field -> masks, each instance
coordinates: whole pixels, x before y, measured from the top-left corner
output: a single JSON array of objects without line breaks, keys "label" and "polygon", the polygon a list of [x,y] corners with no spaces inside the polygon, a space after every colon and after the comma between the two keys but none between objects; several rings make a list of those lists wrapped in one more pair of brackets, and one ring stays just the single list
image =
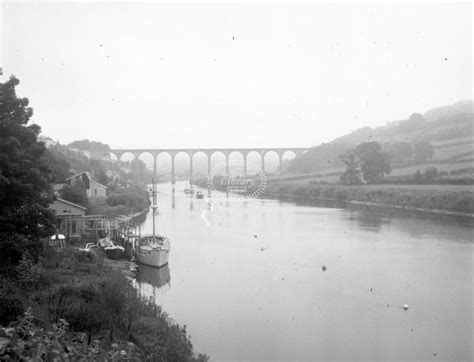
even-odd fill
[{"label": "field", "polygon": [[441,213],[453,213],[469,215],[474,215],[474,187],[470,185],[367,185],[353,186],[307,183],[274,183],[268,184],[265,192],[267,196],[288,196],[303,197],[307,199],[330,199],[342,202],[357,202],[409,209],[416,209]]},{"label": "field", "polygon": [[[440,171],[448,172],[461,169],[474,167],[474,140],[471,136],[453,139],[445,141],[433,142],[434,154],[433,160],[424,163],[414,164],[407,164],[402,166],[396,165],[392,165],[392,171],[389,176],[400,176],[413,174],[418,170],[422,172],[431,167],[435,167]],[[339,181],[339,175],[344,172],[344,167],[338,167],[316,171],[309,174],[296,174],[268,175],[268,182],[284,182],[289,181],[301,184],[311,181],[323,181],[332,183]]]}]

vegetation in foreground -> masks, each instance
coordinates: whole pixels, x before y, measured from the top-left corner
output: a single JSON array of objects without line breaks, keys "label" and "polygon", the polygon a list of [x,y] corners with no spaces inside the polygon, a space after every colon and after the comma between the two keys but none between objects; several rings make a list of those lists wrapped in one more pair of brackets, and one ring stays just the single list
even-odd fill
[{"label": "vegetation in foreground", "polygon": [[[70,359],[83,358],[90,360],[118,360],[122,358],[139,360],[150,359],[156,361],[205,361],[208,357],[201,355],[194,357],[193,348],[186,331],[186,327],[181,327],[173,322],[159,307],[137,295],[136,291],[121,272],[107,267],[100,255],[68,249],[58,251],[46,246],[41,253],[37,264],[24,257],[16,268],[14,277],[2,278],[0,286],[0,325],[9,326],[0,330],[0,334],[11,340],[10,346],[0,352],[0,358],[25,359],[35,358],[51,360],[55,357]],[[24,318],[17,318],[23,314]]]},{"label": "vegetation in foreground", "polygon": [[[33,113],[26,98],[17,98],[15,88],[19,82],[13,75],[7,82],[0,84],[0,196],[0,286],[0,359],[27,360],[122,360],[150,359],[156,361],[182,361],[207,360],[206,356],[193,357],[193,349],[185,328],[177,325],[157,306],[140,298],[135,290],[121,273],[104,266],[100,257],[72,249],[60,251],[53,250],[42,241],[54,233],[56,217],[49,207],[55,197],[51,186],[55,173],[50,164],[57,165],[56,172],[64,177],[66,163],[51,159],[51,155],[42,142],[38,142],[39,125],[27,125]],[[119,194],[110,200],[112,206],[128,205],[133,208],[143,206],[132,202],[128,194]]]},{"label": "vegetation in foreground", "polygon": [[275,184],[267,184],[265,191],[265,196],[288,196],[303,197],[309,199],[329,199],[344,202],[350,202],[354,201],[366,203],[371,203],[386,206],[412,208],[426,209],[434,211],[440,211],[457,212],[467,214],[474,214],[474,191],[444,191],[433,189],[411,189],[394,186],[382,185],[347,186],[343,185],[310,183],[305,185],[288,183]]}]

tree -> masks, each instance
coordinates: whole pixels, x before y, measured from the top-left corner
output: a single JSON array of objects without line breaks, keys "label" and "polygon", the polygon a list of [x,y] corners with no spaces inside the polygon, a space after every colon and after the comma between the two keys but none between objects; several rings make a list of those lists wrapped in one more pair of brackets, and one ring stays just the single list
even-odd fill
[{"label": "tree", "polygon": [[91,159],[89,163],[89,167],[92,172],[93,170],[93,176],[96,181],[102,184],[107,186],[109,183],[109,179],[104,168],[105,168],[103,162],[99,161],[100,160]]},{"label": "tree", "polygon": [[346,170],[340,177],[340,181],[344,184],[351,185],[358,184],[362,183],[360,176],[361,171],[360,168],[360,162],[356,155],[354,150],[349,150],[344,153],[340,158],[346,166]]},{"label": "tree", "polygon": [[53,202],[54,196],[50,184],[52,177],[44,157],[46,149],[44,144],[37,140],[40,130],[39,125],[28,123],[33,113],[27,98],[18,98],[15,89],[20,81],[12,75],[6,83],[0,83],[0,227],[0,262],[4,272],[19,262],[23,253],[28,253],[35,258],[40,249],[40,238],[54,233],[55,216],[48,206]]},{"label": "tree", "polygon": [[390,156],[386,153],[381,151],[381,147],[379,143],[375,142],[363,142],[356,147],[355,152],[356,156],[360,159],[361,165],[361,170],[365,181],[372,184],[381,181],[385,175],[391,172]]},{"label": "tree", "polygon": [[429,142],[425,141],[421,141],[414,144],[414,158],[416,162],[425,162],[429,159],[431,159],[434,155],[434,151],[432,146]]},{"label": "tree", "polygon": [[438,169],[435,167],[431,167],[425,170],[425,178],[426,182],[431,182],[435,181],[438,176]]},{"label": "tree", "polygon": [[418,169],[415,174],[415,180],[418,184],[419,182],[420,184],[422,177],[420,170]]},{"label": "tree", "polygon": [[60,197],[65,200],[85,207],[89,208],[89,202],[84,183],[81,181],[77,181],[70,185],[66,184],[60,191]]},{"label": "tree", "polygon": [[390,154],[391,158],[392,161],[401,163],[408,160],[411,160],[413,153],[412,145],[410,143],[406,142],[398,142],[393,144],[390,150]]},{"label": "tree", "polygon": [[52,174],[52,182],[57,183],[64,183],[66,179],[71,176],[70,171],[70,165],[68,161],[61,154],[56,151],[52,149],[47,149],[44,156],[45,161],[51,170]]}]

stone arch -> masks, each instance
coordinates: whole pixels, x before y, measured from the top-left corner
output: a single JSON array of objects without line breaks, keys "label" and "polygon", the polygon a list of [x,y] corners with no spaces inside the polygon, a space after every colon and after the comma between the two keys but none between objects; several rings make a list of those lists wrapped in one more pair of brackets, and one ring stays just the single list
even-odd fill
[{"label": "stone arch", "polygon": [[260,151],[256,150],[249,150],[245,156],[245,159],[247,167],[248,167],[249,161],[253,166],[254,164],[257,168],[261,169],[263,164],[263,159],[262,154]]},{"label": "stone arch", "polygon": [[231,161],[232,158],[235,158],[234,155],[238,155],[241,157],[239,158],[245,159],[246,157],[246,153],[240,150],[232,150],[228,152],[228,157]]},{"label": "stone arch", "polygon": [[[281,162],[280,161],[281,157],[279,151],[275,150],[264,150],[262,154],[263,159],[262,162],[262,169],[264,169],[264,171],[269,171],[276,172],[279,168]],[[275,155],[272,157],[276,162],[276,166],[271,168],[270,170],[268,167],[268,155]]]},{"label": "stone arch", "polygon": [[[134,152],[130,151],[127,151],[120,153],[118,157],[118,161],[120,162],[124,162],[133,161],[136,157]],[[123,156],[125,156],[126,155],[131,155],[132,157],[132,158],[127,160],[123,160]]]},{"label": "stone arch", "polygon": [[159,181],[172,181],[172,165],[171,165],[173,157],[172,153],[165,151],[158,151],[155,153],[156,175],[156,179]]},{"label": "stone arch", "polygon": [[[210,151],[209,156],[208,154],[209,160],[210,171],[211,173],[216,166],[216,165],[222,162],[226,162],[227,159],[228,161],[228,156],[226,152],[225,151],[217,150],[213,150],[215,151]],[[215,161],[215,159],[217,155],[222,155],[223,157],[223,158],[221,161],[213,162],[213,158]]]},{"label": "stone arch", "polygon": [[111,151],[111,152],[108,153],[108,155],[111,161],[116,162],[120,161],[119,160],[120,154],[116,152]]},{"label": "stone arch", "polygon": [[[136,159],[137,159],[145,163],[145,166],[149,166],[150,169],[153,169],[154,161],[155,157],[153,152],[152,154],[152,152],[147,150],[148,151],[142,151],[137,153]],[[143,160],[142,156],[146,156],[148,158],[148,162]]]},{"label": "stone arch", "polygon": [[[176,179],[176,175],[181,175],[185,178],[191,176],[192,166],[192,152],[185,150],[179,150],[172,154],[172,183],[174,183]],[[183,158],[183,153],[187,159],[185,161]]]},{"label": "stone arch", "polygon": [[294,150],[293,150],[289,149],[291,150],[282,151],[281,158],[280,169],[280,173],[285,173],[288,169],[289,164],[294,160],[295,160],[297,156],[297,152]]},{"label": "stone arch", "polygon": [[[205,173],[206,177],[209,172],[208,168],[209,162],[209,156],[207,152],[202,150],[197,150],[192,154],[193,170],[196,172],[194,173],[200,176],[198,177],[202,177],[202,171],[206,169]],[[205,158],[201,156],[203,156],[204,154]]]}]

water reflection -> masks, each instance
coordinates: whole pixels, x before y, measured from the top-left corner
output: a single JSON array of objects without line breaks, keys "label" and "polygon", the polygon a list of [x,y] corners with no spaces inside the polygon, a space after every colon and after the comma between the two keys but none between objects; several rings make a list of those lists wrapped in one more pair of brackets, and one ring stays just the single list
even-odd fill
[{"label": "water reflection", "polygon": [[160,268],[157,268],[144,265],[139,265],[139,272],[136,277],[136,281],[137,281],[140,287],[142,283],[147,283],[151,285],[155,289],[159,289],[165,286],[169,286],[171,281],[170,274],[170,269],[168,264]]},{"label": "water reflection", "polygon": [[341,219],[344,220],[351,219],[349,220],[354,220],[359,228],[369,231],[373,231],[377,232],[380,231],[381,226],[385,224],[390,224],[390,219],[386,217],[383,213],[378,212],[374,212],[374,210],[367,209],[356,212],[350,211],[349,217],[346,213],[341,213]]},{"label": "water reflection", "polygon": [[[173,246],[170,261],[173,266],[173,288],[170,288],[169,269],[142,268],[138,279],[142,295],[151,297],[180,324],[186,324],[197,350],[209,353],[214,360],[380,360],[380,356],[392,360],[417,360],[428,359],[438,352],[446,360],[472,360],[472,221],[466,223],[461,220],[404,211],[348,205],[343,210],[337,202],[287,199],[289,202],[273,200],[247,200],[243,202],[226,202],[224,193],[214,192],[213,212],[201,213],[212,210],[206,201],[194,200],[196,212],[189,212],[191,199],[183,193],[185,182],[177,186],[176,209],[170,210],[169,185],[161,185],[157,200],[164,211],[163,219]],[[151,231],[152,222],[150,213],[143,230]],[[407,312],[401,308],[406,302],[410,307]]]}]

